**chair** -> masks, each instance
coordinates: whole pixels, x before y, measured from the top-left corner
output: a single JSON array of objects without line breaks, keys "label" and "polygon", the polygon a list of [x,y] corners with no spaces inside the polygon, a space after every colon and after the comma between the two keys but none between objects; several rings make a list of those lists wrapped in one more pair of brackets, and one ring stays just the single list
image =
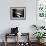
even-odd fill
[{"label": "chair", "polygon": [[16,41],[17,39],[16,44],[16,46],[18,46],[18,31],[18,27],[14,28],[11,28],[11,33],[5,33],[5,46],[7,46],[8,45],[7,38],[14,37],[12,36],[17,36],[15,39]]},{"label": "chair", "polygon": [[[23,37],[21,39],[25,41],[23,41],[19,42],[19,46],[30,46],[29,37],[29,33],[21,33],[21,37]],[[26,40],[24,40],[24,39],[25,39]]]},{"label": "chair", "polygon": [[15,34],[11,35],[13,34],[6,33],[5,36],[5,46],[7,46],[8,43],[7,40],[9,38],[12,36],[17,36],[17,38],[15,38],[16,42],[16,46],[18,46],[18,33],[17,35]]}]

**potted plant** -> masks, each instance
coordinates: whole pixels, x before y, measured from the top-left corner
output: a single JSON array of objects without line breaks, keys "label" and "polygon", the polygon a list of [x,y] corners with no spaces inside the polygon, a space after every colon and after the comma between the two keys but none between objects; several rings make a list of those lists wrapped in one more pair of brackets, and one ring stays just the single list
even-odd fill
[{"label": "potted plant", "polygon": [[43,36],[46,36],[46,33],[44,32],[35,32],[33,35],[36,37],[38,42],[40,43],[40,41],[42,38],[46,38]]},{"label": "potted plant", "polygon": [[37,30],[38,30],[38,26],[36,25],[32,25],[32,27],[36,29]]},{"label": "potted plant", "polygon": [[33,25],[31,26],[37,30],[41,29],[45,29],[45,26],[41,26]]}]

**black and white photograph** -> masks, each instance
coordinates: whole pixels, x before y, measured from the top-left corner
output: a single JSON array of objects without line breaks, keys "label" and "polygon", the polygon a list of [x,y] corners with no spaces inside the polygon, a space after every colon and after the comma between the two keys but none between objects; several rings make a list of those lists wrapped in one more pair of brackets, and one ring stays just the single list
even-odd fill
[{"label": "black and white photograph", "polygon": [[24,7],[11,7],[10,10],[10,19],[13,20],[25,20],[26,18],[26,8]]}]

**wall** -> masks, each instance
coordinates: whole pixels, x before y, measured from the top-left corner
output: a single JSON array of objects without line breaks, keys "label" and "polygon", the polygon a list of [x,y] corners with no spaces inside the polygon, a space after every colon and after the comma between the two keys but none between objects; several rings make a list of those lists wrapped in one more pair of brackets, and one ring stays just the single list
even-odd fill
[{"label": "wall", "polygon": [[[33,32],[31,28],[32,23],[33,24],[36,24],[36,0],[0,0],[0,34],[3,34],[5,32],[10,32],[9,28],[13,27],[17,27],[15,26],[19,27],[19,32],[30,32],[31,37],[32,36],[32,32]],[[26,7],[26,20],[10,20],[10,7]]]}]

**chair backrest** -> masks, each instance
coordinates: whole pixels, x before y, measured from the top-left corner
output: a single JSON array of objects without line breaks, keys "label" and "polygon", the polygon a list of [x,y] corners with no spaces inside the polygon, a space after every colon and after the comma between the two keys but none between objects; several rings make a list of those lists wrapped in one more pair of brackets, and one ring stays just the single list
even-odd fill
[{"label": "chair backrest", "polygon": [[19,33],[18,32],[18,27],[14,28],[11,28],[11,34]]}]

